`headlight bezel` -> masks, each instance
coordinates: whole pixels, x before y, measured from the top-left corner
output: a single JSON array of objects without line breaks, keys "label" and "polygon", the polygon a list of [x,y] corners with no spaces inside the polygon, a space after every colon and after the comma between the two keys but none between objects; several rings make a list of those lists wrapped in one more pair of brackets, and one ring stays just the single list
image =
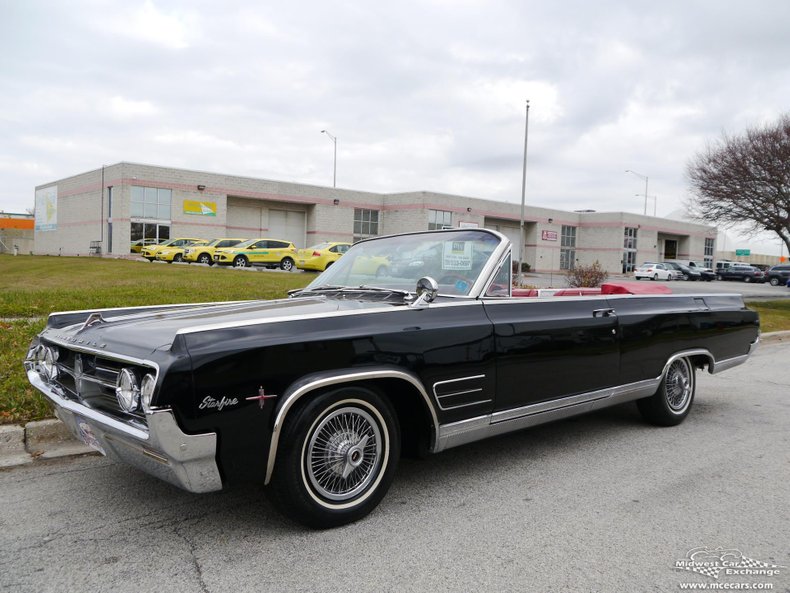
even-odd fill
[{"label": "headlight bezel", "polygon": [[147,412],[151,410],[152,406],[151,402],[156,388],[156,377],[151,373],[146,373],[143,378],[140,385],[140,394],[139,401],[143,411]]},{"label": "headlight bezel", "polygon": [[40,374],[48,381],[53,381],[57,378],[58,374],[57,362],[58,358],[58,351],[52,347],[46,346],[40,346],[36,359],[38,369]]},{"label": "headlight bezel", "polygon": [[137,377],[137,374],[134,369],[127,367],[123,367],[119,373],[116,382],[115,394],[119,405],[124,412],[133,413],[140,409],[140,383]]}]

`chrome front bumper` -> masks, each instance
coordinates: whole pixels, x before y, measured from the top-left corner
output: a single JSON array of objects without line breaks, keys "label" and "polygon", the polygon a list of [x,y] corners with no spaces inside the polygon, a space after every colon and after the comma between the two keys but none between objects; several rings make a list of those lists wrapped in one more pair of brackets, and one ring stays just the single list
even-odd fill
[{"label": "chrome front bumper", "polygon": [[216,461],[217,433],[208,433],[193,435],[185,434],[179,427],[172,412],[168,410],[158,410],[146,413],[147,430],[125,423],[72,400],[62,397],[57,388],[46,382],[32,366],[26,363],[27,376],[31,384],[48,398],[54,404],[56,416],[65,423],[75,437],[82,440],[87,428],[108,457],[127,463],[143,471],[191,492],[199,493],[221,490],[222,483]]}]

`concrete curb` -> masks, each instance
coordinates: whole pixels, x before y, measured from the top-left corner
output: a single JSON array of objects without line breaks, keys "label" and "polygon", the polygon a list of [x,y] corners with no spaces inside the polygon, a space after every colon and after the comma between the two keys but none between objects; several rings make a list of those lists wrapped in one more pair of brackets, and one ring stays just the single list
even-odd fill
[{"label": "concrete curb", "polygon": [[0,428],[0,468],[21,465],[32,462],[34,458],[26,452],[24,442],[25,431],[23,427],[15,425],[2,425]]},{"label": "concrete curb", "polygon": [[790,341],[790,330],[783,330],[785,331],[780,331],[765,333],[760,335],[761,343],[767,343],[765,344],[782,342],[786,341]]},{"label": "concrete curb", "polygon": [[[65,425],[58,418],[39,421],[29,422],[24,427],[17,425],[0,425],[0,469],[32,463],[37,459],[48,459],[98,453],[93,449],[73,437]],[[790,331],[778,331],[761,334],[761,344],[790,343]]]},{"label": "concrete curb", "polygon": [[75,439],[64,424],[58,418],[39,421],[29,422],[24,427],[17,425],[0,425],[0,468],[17,466],[27,464],[39,459],[49,459],[95,453],[94,449]]}]

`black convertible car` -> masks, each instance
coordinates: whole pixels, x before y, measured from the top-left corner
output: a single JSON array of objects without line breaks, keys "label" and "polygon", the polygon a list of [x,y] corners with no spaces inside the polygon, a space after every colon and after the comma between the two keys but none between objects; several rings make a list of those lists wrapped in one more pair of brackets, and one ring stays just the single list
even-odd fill
[{"label": "black convertible car", "polygon": [[[25,364],[30,382],[51,400],[58,416],[79,437],[103,453],[193,492],[216,491],[232,480],[256,480],[264,483],[279,509],[299,521],[316,528],[340,525],[363,517],[379,504],[393,479],[401,454],[434,453],[485,438],[635,399],[647,422],[668,426],[682,422],[693,403],[697,368],[716,373],[745,362],[760,338],[758,315],[745,307],[739,295],[690,295],[650,294],[652,288],[636,283],[606,284],[601,289],[544,294],[511,288],[511,247],[505,236],[481,228],[395,235],[359,242],[308,286],[282,300],[213,303],[55,313],[30,348]],[[418,266],[403,265],[405,254],[421,254]]]}]

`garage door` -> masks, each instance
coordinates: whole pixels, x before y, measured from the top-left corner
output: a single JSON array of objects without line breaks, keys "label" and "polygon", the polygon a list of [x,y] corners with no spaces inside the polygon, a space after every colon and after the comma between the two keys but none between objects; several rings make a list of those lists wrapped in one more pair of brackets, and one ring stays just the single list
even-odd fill
[{"label": "garage door", "polygon": [[521,232],[519,226],[513,226],[500,224],[487,220],[485,222],[485,227],[499,232],[506,236],[511,241],[513,258],[520,261],[520,236]]},{"label": "garage door", "polygon": [[268,237],[273,238],[292,241],[297,248],[305,247],[305,213],[300,211],[280,210],[271,209],[269,212],[269,226]]}]

